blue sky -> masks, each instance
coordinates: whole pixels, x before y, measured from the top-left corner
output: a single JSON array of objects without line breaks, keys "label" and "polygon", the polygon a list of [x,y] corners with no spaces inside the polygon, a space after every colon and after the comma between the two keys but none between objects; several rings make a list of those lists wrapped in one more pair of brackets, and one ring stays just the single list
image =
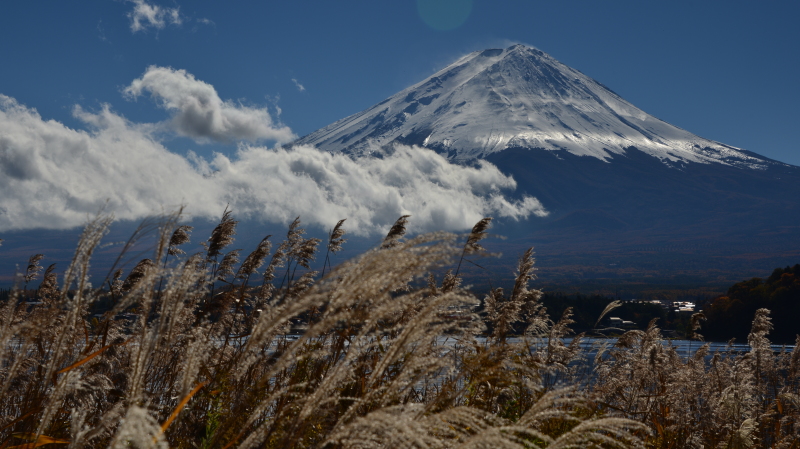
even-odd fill
[{"label": "blue sky", "polygon": [[[305,134],[372,105],[427,76],[466,53],[518,42],[534,46],[606,85],[642,110],[701,136],[753,151],[784,162],[800,165],[800,148],[795,137],[800,119],[800,35],[798,2],[706,1],[643,2],[458,0],[392,1],[268,1],[94,0],[77,2],[31,0],[0,3],[0,93],[13,101],[21,129],[48,129],[54,136],[39,141],[90,139],[80,145],[97,149],[120,140],[124,134],[148,147],[118,147],[118,154],[157,154],[161,165],[184,164],[190,150],[212,166],[197,158],[188,160],[196,170],[224,171],[230,165],[231,180],[244,167],[235,163],[235,130],[244,126],[258,144],[272,146],[275,141]],[[179,100],[167,96],[167,82],[203,87],[219,104],[218,112],[232,116],[233,127],[211,130],[194,126]],[[25,228],[70,214],[48,215],[45,204],[41,216],[0,224],[5,229]],[[78,196],[73,205],[83,216],[100,200]],[[266,128],[246,128],[251,117],[269,117]],[[431,218],[429,226],[459,227],[447,221]],[[25,168],[26,160],[16,171],[44,173],[39,166]],[[70,134],[47,120],[87,134]],[[12,216],[15,205],[5,205],[0,215]],[[110,203],[132,203],[132,199],[112,196]],[[232,158],[212,162],[214,151]],[[109,153],[110,165],[121,158]],[[177,160],[163,150],[183,156]],[[233,179],[225,188],[236,188]]]},{"label": "blue sky", "polygon": [[[519,42],[532,45],[597,79],[645,111],[699,135],[800,166],[800,147],[795,136],[800,119],[800,26],[800,3],[792,1],[762,2],[742,1],[711,2],[571,1],[550,2],[474,0],[464,25],[449,31],[434,30],[421,19],[417,2],[319,1],[182,1],[148,0],[149,4],[179,11],[181,24],[166,20],[162,29],[144,23],[141,31],[131,31],[133,2],[102,0],[74,2],[32,0],[0,4],[0,58],[0,91],[50,118],[80,127],[70,114],[75,103],[91,109],[104,102],[134,122],[154,121],[167,115],[147,100],[125,101],[119,91],[152,65],[183,69],[214,86],[223,99],[240,100],[253,105],[277,105],[282,111],[280,119],[300,136],[370,106],[421,79],[467,52]],[[443,1],[457,9],[461,0]],[[306,89],[299,92],[293,78]]]}]

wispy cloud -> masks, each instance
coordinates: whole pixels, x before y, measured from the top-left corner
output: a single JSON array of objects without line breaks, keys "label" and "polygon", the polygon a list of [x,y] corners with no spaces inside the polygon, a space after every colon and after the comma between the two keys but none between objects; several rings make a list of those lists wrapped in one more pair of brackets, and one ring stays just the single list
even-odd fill
[{"label": "wispy cloud", "polygon": [[296,78],[292,78],[291,80],[295,85],[300,92],[302,92],[306,90],[306,89]]},{"label": "wispy cloud", "polygon": [[149,3],[145,0],[130,0],[134,5],[134,9],[127,14],[130,20],[130,30],[135,33],[150,28],[159,30],[164,28],[169,24],[180,25],[184,22],[180,12],[179,7],[172,8],[168,8]]},{"label": "wispy cloud", "polygon": [[536,199],[527,197],[519,201],[509,201],[500,191],[515,189],[515,182],[489,163],[470,168],[449,163],[444,157],[423,148],[400,147],[384,157],[355,160],[343,155],[332,155],[307,146],[288,149],[241,145],[234,158],[216,154],[210,161],[191,154],[188,158],[171,152],[151,134],[151,126],[132,123],[105,106],[99,112],[88,112],[76,106],[75,116],[88,125],[89,131],[71,129],[56,121],[42,119],[36,111],[0,94],[0,191],[0,230],[40,228],[66,228],[78,226],[103,207],[121,219],[134,220],[182,205],[191,217],[216,217],[229,202],[238,215],[284,224],[300,214],[307,223],[329,226],[332,221],[348,217],[348,229],[360,234],[383,232],[402,214],[413,214],[415,230],[467,229],[485,215],[516,218],[547,214]]},{"label": "wispy cloud", "polygon": [[123,91],[126,96],[134,99],[146,92],[157,101],[159,105],[173,114],[169,124],[173,130],[180,134],[202,142],[209,139],[221,142],[244,140],[254,142],[260,140],[272,140],[280,143],[292,141],[296,138],[290,128],[274,122],[267,109],[250,107],[221,99],[213,86],[200,80],[184,70],[176,70],[171,68],[150,66],[141,77],[135,80]]},{"label": "wispy cloud", "polygon": [[102,20],[99,20],[97,25],[98,37],[101,41],[110,43],[105,34],[104,29],[102,25]]}]

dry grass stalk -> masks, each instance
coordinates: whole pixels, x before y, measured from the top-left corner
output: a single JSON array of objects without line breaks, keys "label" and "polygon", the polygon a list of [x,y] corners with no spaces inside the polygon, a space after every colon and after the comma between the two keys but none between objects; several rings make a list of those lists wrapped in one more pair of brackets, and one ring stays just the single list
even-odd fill
[{"label": "dry grass stalk", "polygon": [[698,312],[691,315],[689,328],[691,333],[690,335],[690,339],[703,341],[703,336],[697,332],[701,326],[701,321],[706,321],[706,316],[702,312]]},{"label": "dry grass stalk", "polygon": [[322,276],[324,276],[326,269],[331,269],[330,258],[331,254],[334,254],[341,250],[343,245],[346,241],[343,237],[346,232],[343,225],[346,220],[346,218],[338,221],[334,228],[329,233],[328,241],[325,260],[323,264]]},{"label": "dry grass stalk", "polygon": [[347,241],[343,237],[346,232],[343,225],[346,219],[340,219],[329,234],[328,251],[334,254],[342,249],[342,245]]},{"label": "dry grass stalk", "polygon": [[[524,253],[509,297],[497,288],[486,297],[485,320],[471,306],[477,299],[461,287],[461,278],[447,270],[440,287],[431,274],[426,287],[420,284],[426,274],[452,266],[465,251],[451,234],[428,234],[399,241],[400,231],[378,248],[333,268],[323,280],[310,268],[320,241],[306,237],[295,219],[285,240],[271,255],[262,286],[248,287],[249,276],[256,274],[271,250],[266,238],[240,265],[230,251],[215,268],[207,265],[211,251],[188,257],[171,268],[141,261],[122,283],[121,272],[108,282],[111,292],[90,287],[88,272],[90,257],[111,220],[100,216],[88,225],[60,287],[52,269],[48,269],[38,290],[47,299],[34,307],[22,305],[18,294],[0,307],[0,447],[19,445],[15,435],[34,435],[33,442],[69,442],[70,447],[282,448],[369,447],[444,448],[448,447],[625,448],[757,447],[792,448],[800,444],[800,345],[790,352],[774,353],[768,339],[771,324],[766,310],[756,314],[748,354],[710,353],[706,344],[686,359],[665,343],[656,325],[624,334],[610,350],[597,355],[595,374],[581,378],[580,336],[566,342],[571,319],[568,311],[556,322],[550,321],[529,282],[533,277],[533,250]],[[166,217],[151,259],[159,261],[170,255],[177,217]],[[215,245],[214,260],[229,243],[234,221],[227,210],[222,219],[227,231],[208,240]],[[274,300],[275,269],[287,266],[285,301]],[[207,281],[215,276],[226,281],[209,303]],[[307,327],[295,336],[286,333],[300,323]],[[405,216],[396,225],[405,226]]]},{"label": "dry grass stalk", "polygon": [[474,225],[467,239],[463,249],[459,263],[455,272],[456,277],[460,271],[460,268],[466,255],[485,252],[485,249],[478,243],[487,236],[487,229],[488,229],[493,218],[487,217],[482,219]]}]

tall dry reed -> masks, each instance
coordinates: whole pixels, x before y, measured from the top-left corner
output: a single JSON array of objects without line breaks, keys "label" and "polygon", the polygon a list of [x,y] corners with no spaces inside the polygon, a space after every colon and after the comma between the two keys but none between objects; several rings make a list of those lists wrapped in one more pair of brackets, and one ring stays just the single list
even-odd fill
[{"label": "tall dry reed", "polygon": [[[466,238],[440,232],[403,239],[408,216],[401,217],[378,248],[330,269],[320,278],[313,269],[320,239],[306,238],[298,218],[274,252],[268,236],[239,264],[241,250],[226,250],[234,241],[236,222],[228,209],[200,253],[184,255],[190,229],[178,224],[178,215],[146,223],[140,233],[157,230],[155,249],[127,273],[116,269],[100,285],[92,285],[89,275],[91,256],[112,221],[103,215],[88,224],[60,284],[52,267],[47,270],[31,304],[18,288],[0,308],[0,448],[57,444],[69,447],[287,448],[292,447],[392,447],[425,448],[466,447],[557,448],[598,447],[797,447],[799,352],[773,354],[766,336],[770,327],[766,312],[756,316],[749,354],[717,354],[706,363],[707,346],[685,361],[662,342],[657,327],[627,333],[615,346],[595,357],[596,371],[588,375],[579,336],[568,342],[570,313],[553,323],[538,300],[542,294],[528,285],[535,276],[532,249],[521,257],[511,293],[494,288],[477,310],[479,299],[462,287],[458,269],[444,272],[478,251],[490,220],[482,220]],[[323,268],[343,243],[343,220],[329,234]],[[38,257],[25,286],[39,277]]]}]

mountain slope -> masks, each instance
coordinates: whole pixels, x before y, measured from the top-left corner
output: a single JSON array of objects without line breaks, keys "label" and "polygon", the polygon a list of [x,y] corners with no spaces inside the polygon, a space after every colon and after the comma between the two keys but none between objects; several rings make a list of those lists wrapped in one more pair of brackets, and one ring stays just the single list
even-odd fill
[{"label": "mountain slope", "polygon": [[681,164],[689,162],[718,163],[762,169],[774,163],[736,148],[705,139],[655,118],[627,102],[605,86],[536,49],[516,45],[506,49],[494,49],[471,53],[419,83],[364,111],[343,119],[300,139],[297,144],[309,144],[328,151],[343,151],[358,154],[395,142],[427,146],[458,160],[481,158],[508,148],[533,148],[549,150],[565,150],[571,154],[608,160],[634,147],[668,164]]}]

